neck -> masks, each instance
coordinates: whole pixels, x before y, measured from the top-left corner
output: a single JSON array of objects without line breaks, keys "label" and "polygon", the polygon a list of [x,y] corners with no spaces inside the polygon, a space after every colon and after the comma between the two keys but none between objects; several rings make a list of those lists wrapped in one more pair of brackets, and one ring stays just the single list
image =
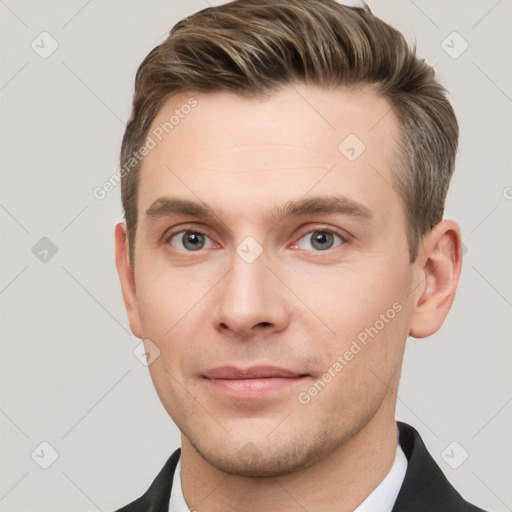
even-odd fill
[{"label": "neck", "polygon": [[397,428],[394,416],[394,407],[387,407],[383,406],[363,428],[349,440],[317,464],[291,474],[277,477],[253,478],[228,474],[216,468],[203,459],[196,451],[186,437],[182,435],[182,487],[185,500],[190,508],[208,512],[233,512],[241,510],[249,512],[265,510],[279,510],[283,512],[302,510],[336,510],[340,512],[352,512],[379,484],[385,477],[393,465],[397,447]]}]

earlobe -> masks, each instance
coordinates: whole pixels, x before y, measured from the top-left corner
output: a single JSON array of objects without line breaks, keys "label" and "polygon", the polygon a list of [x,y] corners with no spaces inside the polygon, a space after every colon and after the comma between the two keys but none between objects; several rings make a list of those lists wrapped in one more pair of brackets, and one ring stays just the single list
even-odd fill
[{"label": "earlobe", "polygon": [[142,339],[142,334],[136,294],[134,271],[130,264],[126,230],[126,226],[123,222],[116,224],[115,231],[116,259],[116,266],[120,281],[124,303],[127,312],[131,330],[135,336]]},{"label": "earlobe", "polygon": [[454,222],[447,219],[437,224],[431,232],[424,236],[423,243],[415,265],[418,265],[418,277],[417,290],[415,296],[410,328],[410,335],[417,338],[427,337],[435,333],[442,325],[450,309],[454,299],[462,265],[461,236],[459,226]]}]

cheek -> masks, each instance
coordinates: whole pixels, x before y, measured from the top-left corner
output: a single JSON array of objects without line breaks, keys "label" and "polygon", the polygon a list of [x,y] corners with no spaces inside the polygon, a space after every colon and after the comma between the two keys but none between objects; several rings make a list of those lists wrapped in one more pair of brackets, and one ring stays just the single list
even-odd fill
[{"label": "cheek", "polygon": [[405,345],[409,330],[411,269],[403,254],[392,258],[383,254],[375,254],[360,263],[328,268],[309,274],[298,269],[295,276],[289,276],[296,284],[292,287],[315,314],[303,315],[303,331],[310,331],[318,327],[324,335],[320,339],[316,350],[321,356],[323,362],[318,371],[330,371],[336,375],[329,386],[331,392],[324,395],[324,399],[357,407],[358,400],[364,402],[365,396],[374,397],[377,401],[392,383],[401,364]]},{"label": "cheek", "polygon": [[189,313],[205,294],[204,279],[198,275],[194,276],[180,269],[173,269],[160,258],[150,258],[148,254],[140,259],[140,266],[136,272],[135,279],[137,302],[144,332],[148,335],[151,333],[161,338],[183,318],[190,321]]},{"label": "cheek", "polygon": [[137,290],[137,298],[143,333],[145,337],[154,338],[160,341],[179,319],[179,315],[183,306],[183,298],[177,294],[172,292],[172,288],[166,286],[161,282],[152,283],[148,280],[143,279],[144,285]]},{"label": "cheek", "polygon": [[411,288],[412,272],[407,260],[400,261],[404,256],[393,259],[382,253],[376,253],[357,261],[350,261],[341,265],[321,267],[305,264],[296,266],[286,274],[285,280],[298,298],[310,311],[309,317],[331,336],[345,339],[354,337],[377,322],[383,314],[384,321],[389,320],[394,323],[397,309],[404,308]]},{"label": "cheek", "polygon": [[205,340],[213,334],[207,330],[212,324],[211,314],[215,307],[215,298],[211,291],[213,287],[211,280],[204,273],[200,275],[167,268],[157,269],[157,264],[140,270],[137,284],[137,297],[142,334],[158,346],[161,356],[150,368],[151,372],[163,371],[162,365],[170,371],[176,371],[179,367],[182,374],[189,374]]},{"label": "cheek", "polygon": [[408,311],[399,304],[393,303],[390,308],[384,310],[384,317],[380,316],[379,307],[372,311],[358,312],[356,307],[352,317],[346,315],[346,323],[335,324],[336,334],[324,342],[317,350],[321,351],[323,363],[319,370],[326,373],[315,375],[311,397],[308,389],[303,390],[315,410],[318,421],[328,424],[336,418],[345,423],[346,428],[351,428],[364,418],[369,418],[380,406],[386,397],[397,392],[396,385],[398,381],[408,331],[407,326]]}]

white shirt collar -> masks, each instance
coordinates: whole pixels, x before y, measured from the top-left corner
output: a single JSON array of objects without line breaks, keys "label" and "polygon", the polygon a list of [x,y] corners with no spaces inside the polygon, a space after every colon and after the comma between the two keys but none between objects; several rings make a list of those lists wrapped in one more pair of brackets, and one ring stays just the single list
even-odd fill
[{"label": "white shirt collar", "polygon": [[187,505],[184,498],[182,489],[181,480],[181,456],[180,456],[174,473],[171,491],[169,507],[169,512],[191,512]]},{"label": "white shirt collar", "polygon": [[[397,443],[397,449],[394,462],[390,470],[386,476],[382,481],[366,499],[353,511],[355,512],[391,512],[405,477],[408,463],[407,459],[399,443]],[[169,512],[190,512],[184,498],[181,483],[181,456],[174,473],[169,506]]]},{"label": "white shirt collar", "polygon": [[[394,462],[390,470],[386,476],[374,490],[353,512],[391,512],[395,503],[407,471],[408,461],[399,443],[397,443],[397,449]],[[187,508],[184,512],[188,512]]]}]

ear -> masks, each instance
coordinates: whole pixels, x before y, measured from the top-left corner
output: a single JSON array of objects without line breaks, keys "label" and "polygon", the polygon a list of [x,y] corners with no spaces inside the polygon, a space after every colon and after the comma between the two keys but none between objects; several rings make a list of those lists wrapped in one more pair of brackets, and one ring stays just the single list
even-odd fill
[{"label": "ear", "polygon": [[129,259],[129,250],[127,240],[126,227],[125,223],[118,223],[115,228],[116,264],[121,286],[123,298],[129,321],[132,333],[138,338],[143,338],[142,334],[135,287],[134,269],[131,267]]},{"label": "ear", "polygon": [[460,228],[456,222],[448,220],[443,220],[434,227],[431,232],[424,236],[415,265],[416,269],[417,280],[420,284],[415,291],[413,310],[411,318],[410,335],[416,338],[421,338],[429,336],[436,332],[442,325],[450,309],[454,299],[462,265],[462,246]]}]

